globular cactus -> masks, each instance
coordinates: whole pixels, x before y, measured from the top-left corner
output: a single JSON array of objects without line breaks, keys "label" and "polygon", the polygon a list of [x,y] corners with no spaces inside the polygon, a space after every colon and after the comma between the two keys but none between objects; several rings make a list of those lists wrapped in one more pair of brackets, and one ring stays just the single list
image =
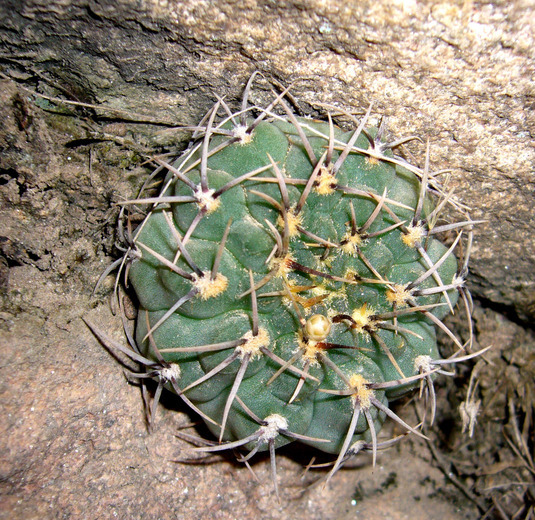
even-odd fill
[{"label": "globular cactus", "polygon": [[[352,455],[363,449],[372,450],[375,461],[379,432],[387,416],[394,419],[410,432],[422,435],[391,411],[389,403],[419,387],[434,402],[433,378],[443,365],[465,359],[462,342],[441,322],[462,296],[469,319],[470,298],[464,285],[473,223],[469,218],[455,224],[441,221],[441,211],[452,202],[426,164],[423,169],[412,166],[391,151],[404,141],[383,142],[384,126],[368,128],[370,109],[351,132],[333,125],[331,114],[324,123],[294,115],[281,93],[266,109],[248,105],[249,82],[241,110],[234,115],[222,99],[194,130],[193,142],[183,155],[172,161],[156,160],[167,173],[159,194],[125,202],[124,207],[145,207],[146,217],[136,229],[123,262],[129,264],[128,278],[139,300],[135,347],[130,356],[147,367],[144,375],[159,380],[158,396],[164,386],[175,392],[202,417],[219,442],[200,448],[209,452],[241,447],[250,454],[269,449],[275,470],[274,450],[295,440],[336,456],[328,478]],[[437,348],[436,328],[442,329],[459,348],[454,358],[442,360]],[[464,243],[464,258],[458,263],[454,253]],[[451,245],[444,245],[437,237],[448,231]]]}]

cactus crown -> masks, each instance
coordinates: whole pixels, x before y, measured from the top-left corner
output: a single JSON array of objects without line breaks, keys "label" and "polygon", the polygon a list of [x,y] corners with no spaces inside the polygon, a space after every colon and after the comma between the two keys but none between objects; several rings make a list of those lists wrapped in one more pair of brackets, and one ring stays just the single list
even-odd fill
[{"label": "cactus crown", "polygon": [[[328,480],[349,457],[366,448],[374,453],[389,442],[379,442],[377,435],[387,416],[411,432],[422,435],[389,410],[389,402],[420,386],[434,408],[433,378],[443,364],[457,362],[470,356],[442,360],[437,349],[435,328],[443,329],[460,351],[466,346],[441,322],[462,297],[469,320],[470,302],[465,283],[473,223],[469,217],[455,224],[441,221],[441,210],[453,200],[429,169],[412,166],[392,151],[405,140],[384,142],[384,122],[377,128],[367,127],[371,108],[351,132],[334,125],[331,115],[323,122],[296,116],[285,101],[286,90],[264,108],[247,105],[253,77],[246,88],[241,110],[235,113],[220,99],[195,129],[191,146],[174,161],[155,160],[167,173],[159,194],[124,202],[124,207],[146,207],[146,216],[134,233],[122,264],[130,267],[127,274],[140,302],[133,358],[146,366],[146,375],[159,379],[158,394],[165,385],[199,413],[219,441],[200,448],[207,452],[240,447],[249,451],[245,461],[258,451],[269,450],[275,472],[274,449],[295,440],[336,455]],[[437,238],[442,231],[454,236],[448,247]],[[458,262],[454,253],[464,243],[464,257]]]}]

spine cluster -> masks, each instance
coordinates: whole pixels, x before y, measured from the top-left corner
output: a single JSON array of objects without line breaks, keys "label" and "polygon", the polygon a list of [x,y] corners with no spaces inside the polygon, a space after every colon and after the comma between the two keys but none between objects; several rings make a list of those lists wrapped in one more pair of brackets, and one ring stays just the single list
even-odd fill
[{"label": "spine cluster", "polygon": [[[123,201],[123,217],[142,211],[144,220],[128,238],[127,251],[118,263],[140,299],[136,338],[129,337],[132,349],[113,344],[145,368],[138,377],[158,380],[155,404],[164,386],[169,388],[204,419],[218,441],[206,441],[199,450],[212,452],[236,448],[247,450],[240,460],[246,461],[259,451],[270,450],[275,487],[275,448],[296,440],[336,455],[327,480],[352,456],[363,450],[371,450],[375,464],[377,450],[394,442],[377,437],[387,416],[418,436],[422,434],[391,411],[389,402],[418,387],[431,406],[431,422],[435,412],[433,380],[445,365],[471,358],[471,335],[465,344],[442,322],[459,300],[470,324],[471,300],[465,285],[474,222],[429,169],[428,152],[424,168],[414,167],[392,152],[408,139],[385,143],[383,122],[378,129],[369,127],[371,107],[360,121],[342,110],[327,114],[325,123],[296,116],[285,101],[286,90],[264,108],[248,104],[253,77],[247,85],[241,108],[236,114],[220,99],[193,132],[192,146],[176,160],[153,159],[166,174],[158,194],[144,193],[138,199]],[[458,348],[454,357],[441,360],[434,335],[439,327]],[[459,222],[447,222],[442,216],[445,209],[454,207],[466,216]],[[355,123],[355,129],[346,133],[332,122],[339,115]],[[448,234],[448,246],[438,239]]]}]

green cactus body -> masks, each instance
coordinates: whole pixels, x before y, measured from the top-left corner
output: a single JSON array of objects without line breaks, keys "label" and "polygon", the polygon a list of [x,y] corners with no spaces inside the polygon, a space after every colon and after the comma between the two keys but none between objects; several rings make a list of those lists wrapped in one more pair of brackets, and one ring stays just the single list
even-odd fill
[{"label": "green cactus body", "polygon": [[462,282],[453,250],[437,240],[433,232],[437,219],[427,173],[398,159],[372,128],[346,132],[329,122],[263,113],[260,118],[215,122],[216,105],[199,141],[171,165],[158,198],[139,199],[136,204],[149,204],[150,211],[133,236],[137,258],[130,264],[129,279],[140,301],[136,337],[141,354],[176,371],[164,381],[200,413],[220,443],[212,449],[241,446],[254,452],[275,448],[297,440],[338,456],[336,468],[359,442],[377,447],[377,435],[388,414],[406,425],[389,410],[389,402],[432,380],[433,360],[439,360],[435,329],[456,303]]}]

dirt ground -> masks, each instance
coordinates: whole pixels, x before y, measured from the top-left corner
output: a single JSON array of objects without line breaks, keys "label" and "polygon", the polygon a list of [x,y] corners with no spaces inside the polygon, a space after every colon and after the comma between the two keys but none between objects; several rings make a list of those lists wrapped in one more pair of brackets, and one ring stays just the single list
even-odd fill
[{"label": "dirt ground", "polygon": [[[457,181],[465,198],[474,197],[475,216],[489,216],[474,249],[474,273],[470,281],[475,293],[475,349],[493,346],[483,359],[458,367],[456,375],[438,382],[438,423],[428,432],[431,442],[410,438],[380,455],[375,469],[366,454],[338,473],[326,489],[312,485],[323,473],[302,470],[316,452],[283,449],[277,459],[281,498],[278,503],[269,480],[269,460],[261,457],[252,465],[259,483],[245,467],[221,456],[198,461],[180,431],[206,435],[200,425],[184,430],[195,418],[168,396],[164,398],[153,433],[147,431],[140,388],[127,382],[122,368],[89,331],[82,318],[88,318],[118,341],[124,341],[120,320],[110,312],[111,277],[92,295],[99,274],[119,255],[116,243],[117,200],[133,194],[149,172],[143,161],[154,150],[175,150],[185,145],[186,133],[101,114],[89,107],[58,102],[78,99],[48,80],[5,59],[0,78],[0,332],[1,375],[0,380],[0,519],[62,518],[201,519],[396,519],[534,519],[535,492],[534,433],[535,346],[533,284],[533,171],[529,164],[533,153],[533,93],[523,67],[529,47],[524,25],[509,12],[494,24],[506,23],[503,33],[520,37],[500,40],[503,52],[513,52],[510,75],[523,71],[502,104],[510,109],[501,114],[481,102],[478,109],[489,121],[475,128],[459,116],[456,138],[437,155],[438,165],[462,169],[464,177]],[[471,404],[480,403],[473,437],[464,432],[459,407],[466,400],[471,373],[476,387]],[[445,139],[440,129],[454,120],[432,119],[430,107],[415,125],[437,129],[436,139]],[[397,412],[410,422],[418,422],[412,401],[398,403]],[[497,134],[503,121],[526,129],[527,134]],[[92,2],[93,20],[106,20],[103,4]],[[481,150],[465,139],[470,129],[480,131]],[[179,117],[202,113],[195,97]],[[129,87],[150,88],[133,73],[124,81]],[[341,53],[344,40],[327,47],[339,58],[358,55]],[[449,43],[451,47],[468,63],[465,43]],[[465,340],[467,331],[455,316],[450,323]],[[146,22],[142,27],[155,38],[164,31]],[[517,178],[511,172],[515,161],[508,162],[514,150],[519,150]],[[489,73],[497,90],[504,91],[496,68]],[[394,126],[413,112],[407,107],[394,120]],[[497,142],[503,147],[498,159],[489,157]],[[243,43],[243,55],[249,59],[255,53]],[[162,105],[173,87],[161,89]],[[492,16],[502,15],[506,8],[499,3]],[[399,434],[390,424],[383,434]],[[177,116],[172,109],[159,120]]]}]

